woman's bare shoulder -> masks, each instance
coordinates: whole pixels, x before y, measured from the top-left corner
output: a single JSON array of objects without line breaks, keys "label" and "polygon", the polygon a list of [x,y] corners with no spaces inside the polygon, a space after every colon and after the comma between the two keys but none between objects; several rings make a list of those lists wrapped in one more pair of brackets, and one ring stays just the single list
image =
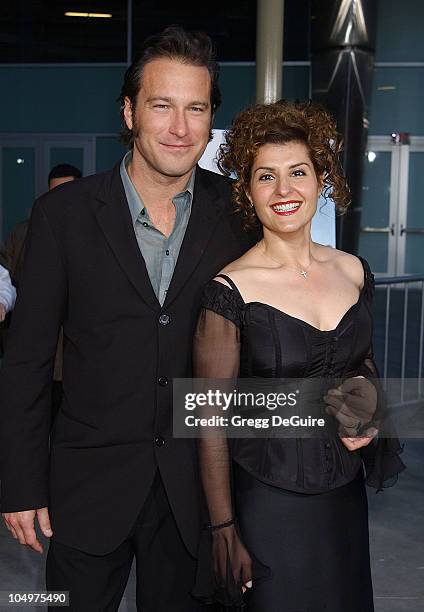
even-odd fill
[{"label": "woman's bare shoulder", "polygon": [[320,247],[317,253],[321,260],[331,264],[336,268],[344,275],[346,276],[359,287],[363,286],[364,278],[364,269],[361,260],[356,256],[338,249],[332,247],[319,245]]},{"label": "woman's bare shoulder", "polygon": [[[257,248],[254,246],[245,253],[239,258],[226,265],[218,274],[228,275],[237,285],[237,280],[242,279],[249,274],[250,274],[253,268],[257,267],[256,259],[257,257]],[[223,284],[229,285],[224,279],[215,277],[215,279]]]}]

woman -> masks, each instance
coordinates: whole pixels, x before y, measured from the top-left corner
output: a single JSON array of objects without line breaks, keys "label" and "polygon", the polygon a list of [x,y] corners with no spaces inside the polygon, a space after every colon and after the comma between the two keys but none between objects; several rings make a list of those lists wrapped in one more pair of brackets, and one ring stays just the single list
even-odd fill
[{"label": "woman", "polygon": [[[343,378],[344,384],[322,398],[322,413],[334,416],[340,431],[309,439],[235,439],[230,452],[226,440],[207,437],[199,442],[201,470],[209,511],[214,576],[207,572],[202,551],[195,593],[205,600],[238,605],[247,604],[248,612],[372,612],[373,606],[368,537],[367,506],[362,465],[365,461],[367,483],[380,489],[404,467],[397,454],[400,449],[397,440],[373,439],[378,430],[362,427],[367,419],[346,407],[340,397],[355,397],[361,384],[376,406],[376,372],[371,349],[373,277],[365,260],[311,241],[311,224],[320,194],[329,192],[339,212],[344,212],[348,203],[348,192],[337,157],[342,146],[333,121],[323,109],[308,103],[281,102],[249,108],[236,118],[220,157],[221,169],[238,177],[233,185],[235,203],[249,227],[259,220],[264,237],[242,257],[230,264],[206,286],[194,346],[196,376],[204,378]],[[374,384],[356,376],[374,379]]]}]

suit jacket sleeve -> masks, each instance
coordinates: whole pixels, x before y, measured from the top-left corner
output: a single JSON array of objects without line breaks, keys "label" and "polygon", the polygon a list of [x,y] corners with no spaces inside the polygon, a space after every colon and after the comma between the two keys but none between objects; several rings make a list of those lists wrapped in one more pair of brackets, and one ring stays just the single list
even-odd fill
[{"label": "suit jacket sleeve", "polygon": [[20,511],[48,506],[48,468],[51,392],[54,360],[59,330],[63,321],[67,294],[65,267],[58,241],[48,220],[42,201],[38,201],[33,209],[28,236],[27,251],[22,273],[22,279],[11,326],[8,345],[0,373],[0,414],[1,512]]}]

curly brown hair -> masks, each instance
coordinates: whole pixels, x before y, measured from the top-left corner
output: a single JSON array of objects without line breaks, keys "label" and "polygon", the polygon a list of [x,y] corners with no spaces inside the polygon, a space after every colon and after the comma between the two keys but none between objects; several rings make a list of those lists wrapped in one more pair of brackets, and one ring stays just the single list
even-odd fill
[{"label": "curly brown hair", "polygon": [[254,105],[241,112],[234,120],[231,128],[226,135],[226,143],[221,145],[218,155],[218,166],[223,173],[228,176],[235,173],[236,179],[233,184],[233,199],[237,210],[243,214],[245,228],[257,225],[258,219],[247,195],[249,188],[252,167],[259,150],[264,144],[282,144],[294,141],[304,143],[307,148],[317,176],[323,176],[323,194],[326,199],[330,194],[339,214],[345,213],[350,203],[350,193],[340,164],[339,155],[342,148],[342,139],[336,128],[336,123],[322,105],[310,102],[293,102],[282,100],[274,103]]}]

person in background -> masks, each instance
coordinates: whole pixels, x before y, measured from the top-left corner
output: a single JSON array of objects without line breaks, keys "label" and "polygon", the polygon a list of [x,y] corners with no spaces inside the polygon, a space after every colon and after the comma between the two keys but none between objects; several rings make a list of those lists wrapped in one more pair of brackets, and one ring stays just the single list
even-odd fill
[{"label": "person in background", "polygon": [[[20,272],[23,261],[25,250],[25,242],[28,229],[29,221],[25,220],[17,224],[0,247],[0,264],[4,266],[9,272],[12,282],[18,289]],[[52,168],[48,176],[48,189],[51,190],[64,183],[72,181],[81,177],[82,175],[79,169],[69,164],[59,164]]]},{"label": "person in background", "polygon": [[15,288],[12,284],[9,273],[7,269],[0,265],[0,322],[3,322],[5,318],[7,313],[13,309],[15,303],[16,297],[16,292]]},{"label": "person in background", "polygon": [[[16,225],[9,236],[0,248],[0,264],[4,265],[8,270],[13,283],[19,293],[19,283],[25,252],[25,243],[30,221],[26,220]],[[62,365],[63,343],[63,333],[61,329],[59,336],[54,369],[52,392],[51,421],[53,424],[62,398]],[[52,168],[48,176],[48,185],[49,191],[63,184],[82,177],[81,171],[73,165],[63,163]],[[0,354],[4,353],[7,343],[7,337],[10,321],[5,321],[0,331]]]}]

